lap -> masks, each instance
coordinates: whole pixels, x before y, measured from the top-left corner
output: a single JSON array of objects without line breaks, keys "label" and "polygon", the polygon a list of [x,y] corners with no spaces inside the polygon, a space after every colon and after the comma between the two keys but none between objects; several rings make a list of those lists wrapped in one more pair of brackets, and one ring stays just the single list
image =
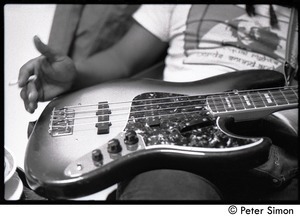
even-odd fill
[{"label": "lap", "polygon": [[162,169],[163,170],[155,170],[142,173],[131,179],[119,184],[119,186],[117,194],[117,198],[121,200],[220,200],[222,197],[218,190],[211,182],[204,178],[195,174],[183,171]]},{"label": "lap", "polygon": [[232,175],[228,174],[218,174],[214,176],[206,176],[204,177],[188,172],[176,170],[167,170],[155,170],[142,173],[133,178],[119,184],[117,192],[117,200],[190,200],[213,201],[217,200],[246,202],[273,201],[293,201],[298,200],[298,179],[296,176],[283,186],[277,188],[271,187],[266,187],[258,178],[255,182],[253,179],[248,179],[246,173]]}]

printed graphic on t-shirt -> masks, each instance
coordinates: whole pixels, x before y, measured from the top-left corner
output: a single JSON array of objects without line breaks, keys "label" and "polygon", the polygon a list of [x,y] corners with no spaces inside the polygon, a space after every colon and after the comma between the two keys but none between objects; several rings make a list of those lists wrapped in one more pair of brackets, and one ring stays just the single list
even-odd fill
[{"label": "printed graphic on t-shirt", "polygon": [[244,8],[238,7],[233,7],[229,5],[212,5],[208,6],[198,5],[193,5],[190,10],[188,17],[184,41],[185,57],[184,64],[197,64],[220,65],[228,67],[235,70],[250,69],[279,69],[284,61],[285,57],[286,36],[284,33],[288,23],[280,22],[280,29],[271,29],[270,24],[269,13],[256,15],[251,17],[247,14]]}]

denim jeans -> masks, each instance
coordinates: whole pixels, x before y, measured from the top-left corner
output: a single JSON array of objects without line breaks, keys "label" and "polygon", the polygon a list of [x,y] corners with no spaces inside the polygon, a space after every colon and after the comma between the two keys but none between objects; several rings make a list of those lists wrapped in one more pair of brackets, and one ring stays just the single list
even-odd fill
[{"label": "denim jeans", "polygon": [[222,198],[221,194],[215,186],[210,182],[204,178],[189,172],[182,171],[176,170],[171,170],[163,169],[161,170],[155,170],[142,173],[130,180],[119,184],[119,187],[117,191],[117,198],[120,200],[221,200]]},{"label": "denim jeans", "polygon": [[124,182],[120,183],[117,192],[117,200],[190,200],[213,201],[217,200],[242,202],[277,201],[294,201],[299,199],[298,194],[298,165],[297,158],[289,156],[282,148],[272,145],[270,151],[268,161],[259,167],[246,171],[234,172],[234,173],[226,171],[218,172],[212,171],[208,174],[197,175],[189,172],[163,169],[150,171],[142,173]]}]

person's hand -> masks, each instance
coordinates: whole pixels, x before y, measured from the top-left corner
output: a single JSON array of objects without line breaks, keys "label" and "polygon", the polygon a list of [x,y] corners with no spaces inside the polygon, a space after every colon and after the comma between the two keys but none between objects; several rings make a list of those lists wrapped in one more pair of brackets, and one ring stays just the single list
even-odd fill
[{"label": "person's hand", "polygon": [[[71,89],[71,87],[75,79],[76,75],[76,69],[73,61],[69,57],[60,54],[46,45],[35,35],[34,40],[35,47],[42,55],[29,61],[21,67],[19,74],[18,83],[21,90],[20,95],[24,102],[25,107],[28,112],[33,113],[37,107],[38,101],[45,101],[50,100],[59,95]],[[27,80],[33,75],[37,76],[37,78],[31,81]]]}]

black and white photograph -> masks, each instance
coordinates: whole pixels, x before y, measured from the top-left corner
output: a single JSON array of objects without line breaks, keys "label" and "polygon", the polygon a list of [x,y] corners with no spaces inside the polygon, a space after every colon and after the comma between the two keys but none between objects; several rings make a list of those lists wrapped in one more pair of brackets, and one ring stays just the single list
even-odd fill
[{"label": "black and white photograph", "polygon": [[298,180],[298,10],[293,2],[271,3],[249,3],[241,1],[237,4],[200,2],[196,3],[185,3],[120,3],[116,4],[100,3],[71,4],[49,3],[38,4],[8,3],[3,6],[4,20],[4,186],[3,203],[30,204],[75,203],[128,204],[225,204],[223,215],[287,215],[292,216],[296,213],[293,206],[280,206],[248,207],[241,204],[299,204]]}]

